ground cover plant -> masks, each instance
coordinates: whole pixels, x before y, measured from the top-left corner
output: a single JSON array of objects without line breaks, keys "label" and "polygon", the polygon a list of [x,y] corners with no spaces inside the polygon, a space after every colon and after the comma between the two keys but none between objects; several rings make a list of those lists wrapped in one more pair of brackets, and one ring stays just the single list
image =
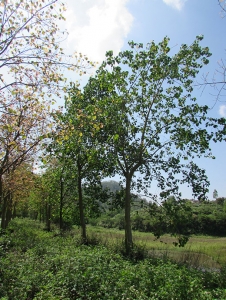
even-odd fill
[{"label": "ground cover plant", "polygon": [[81,245],[79,241],[80,235],[78,230],[74,230],[63,235],[56,231],[48,232],[43,229],[39,222],[23,219],[17,219],[12,221],[7,232],[0,237],[1,248],[0,273],[0,299],[102,299],[201,299],[225,299],[226,295],[225,276],[224,270],[215,273],[203,272],[165,260],[151,257],[137,261],[125,258],[111,248],[98,244],[98,240],[90,237],[90,241],[95,241],[95,246]]},{"label": "ground cover plant", "polygon": [[[175,259],[177,262],[181,263],[193,261],[195,267],[200,268],[204,267],[209,268],[219,268],[226,264],[226,253],[225,249],[226,239],[225,237],[216,237],[200,235],[192,235],[187,243],[184,247],[175,247],[173,243],[177,240],[173,237],[168,234],[163,235],[158,241],[152,233],[133,231],[134,238],[135,244],[142,245],[148,250],[150,254],[160,257],[166,257]],[[118,241],[123,239],[124,235],[124,231],[113,228],[105,228],[98,226],[88,226],[88,232],[93,235],[98,239],[101,239],[103,243],[113,247],[118,245]]]}]

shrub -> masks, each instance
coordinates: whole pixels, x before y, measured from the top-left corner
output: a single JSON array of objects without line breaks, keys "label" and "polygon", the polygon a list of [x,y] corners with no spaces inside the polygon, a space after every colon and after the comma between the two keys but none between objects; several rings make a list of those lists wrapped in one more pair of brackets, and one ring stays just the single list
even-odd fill
[{"label": "shrub", "polygon": [[[57,300],[62,299],[66,300],[81,299],[99,300],[136,299],[144,300],[151,299],[156,300],[181,299],[186,300],[201,299],[226,299],[225,286],[225,271],[223,267],[220,273],[201,272],[196,270],[189,269],[184,266],[180,266],[167,260],[163,260],[155,258],[146,258],[146,250],[144,246],[135,246],[133,254],[128,260],[117,252],[122,250],[119,242],[114,252],[100,245],[95,236],[89,238],[95,246],[79,245],[76,237],[71,235],[65,236],[55,236],[51,233],[47,233],[28,220],[24,220],[24,228],[21,221],[17,221],[12,225],[13,232],[7,234],[7,239],[12,241],[14,247],[9,248],[0,261],[0,299],[26,300],[30,299],[43,300]],[[17,238],[22,237],[22,233],[26,233],[26,238],[30,239],[29,245],[24,253],[23,248],[25,241],[19,242]],[[35,234],[32,239],[32,228]]]}]

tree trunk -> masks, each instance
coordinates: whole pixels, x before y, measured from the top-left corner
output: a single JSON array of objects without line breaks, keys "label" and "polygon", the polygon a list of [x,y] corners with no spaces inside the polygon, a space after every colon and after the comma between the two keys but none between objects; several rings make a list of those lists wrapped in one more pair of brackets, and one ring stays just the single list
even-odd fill
[{"label": "tree trunk", "polygon": [[41,224],[42,221],[42,203],[40,203],[39,210],[39,220]]},{"label": "tree trunk", "polygon": [[6,229],[6,219],[7,203],[7,196],[3,196],[2,199],[2,208],[1,223],[1,227],[2,229]]},{"label": "tree trunk", "polygon": [[49,203],[46,203],[46,227],[47,231],[51,231],[51,207]]},{"label": "tree trunk", "polygon": [[131,176],[128,175],[126,178],[126,182],[125,199],[125,246],[126,254],[128,255],[130,254],[133,247],[132,235],[131,222],[131,216],[130,218],[131,212],[131,190],[130,192],[131,186]]},{"label": "tree trunk", "polygon": [[9,196],[9,200],[7,206],[6,216],[5,223],[5,228],[7,228],[10,221],[11,221],[12,217],[12,202],[11,204],[12,200],[10,194]]},{"label": "tree trunk", "polygon": [[64,229],[63,228],[63,219],[62,215],[63,207],[63,180],[61,177],[61,183],[60,187],[61,185],[60,194],[60,214],[59,216],[60,220],[59,219],[60,223],[60,230]]},{"label": "tree trunk", "polygon": [[0,206],[2,204],[3,200],[3,186],[2,175],[0,175]]},{"label": "tree trunk", "polygon": [[0,207],[2,208],[1,211],[1,215],[0,213],[1,219],[0,225],[2,229],[3,211],[3,186],[2,175],[0,175]]},{"label": "tree trunk", "polygon": [[16,218],[16,201],[13,206],[13,208],[12,219]]},{"label": "tree trunk", "polygon": [[4,196],[2,206],[2,216],[1,227],[2,229],[6,229],[8,225],[12,218],[12,196],[11,192],[8,192],[7,195]]},{"label": "tree trunk", "polygon": [[83,203],[82,186],[81,166],[78,160],[77,164],[78,170],[78,183],[77,181],[78,187],[78,193],[79,207],[80,217],[81,233],[82,243],[84,243],[84,245],[87,241],[86,230],[86,226],[84,212]]}]

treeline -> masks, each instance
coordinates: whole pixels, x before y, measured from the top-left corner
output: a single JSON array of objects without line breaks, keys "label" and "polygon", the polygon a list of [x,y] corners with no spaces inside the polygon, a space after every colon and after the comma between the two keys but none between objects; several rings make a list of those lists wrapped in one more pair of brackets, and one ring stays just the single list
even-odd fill
[{"label": "treeline", "polygon": [[[131,217],[131,225],[133,230],[137,230],[143,232],[151,232],[158,236],[159,236],[165,233],[171,233],[177,231],[178,234],[199,234],[218,236],[226,236],[226,198],[222,197],[218,198],[214,201],[197,201],[185,199],[181,201],[180,209],[179,207],[177,212],[171,215],[171,209],[176,209],[174,204],[175,200],[173,197],[164,202],[160,205],[153,203],[149,203],[144,199],[138,197],[133,203]],[[110,208],[97,219],[91,219],[90,224],[100,226],[107,228],[125,229],[124,223],[125,225],[123,210],[121,209],[112,209]]]},{"label": "treeline", "polygon": [[[216,236],[226,236],[226,198],[222,197],[212,201],[177,200],[173,197],[170,197],[161,203],[149,202],[144,198],[132,193],[131,202],[131,226],[132,230],[144,232],[152,232],[157,238],[166,233],[177,236],[181,245],[183,245],[183,240],[180,240],[180,235],[185,243],[191,234],[200,234]],[[74,225],[80,226],[80,217],[78,195],[74,183],[75,179],[69,174],[64,173],[64,182],[62,179],[62,169],[54,167],[42,174],[34,174],[30,173],[30,178],[29,185],[26,189],[21,187],[13,207],[11,218],[18,217],[34,219],[44,223],[47,230],[50,231],[53,225],[57,225],[63,230],[71,229]],[[124,201],[124,189],[118,182],[111,180],[94,185],[84,184],[82,186],[84,210],[84,220],[86,224],[108,228],[116,228],[121,230],[125,230]],[[22,185],[26,172],[30,172],[29,168],[20,172]]]},{"label": "treeline", "polygon": [[[166,233],[188,237],[192,234],[200,234],[216,236],[226,236],[226,198],[222,197],[212,201],[177,200],[173,197],[170,197],[161,203],[149,202],[146,199],[132,193],[131,204],[131,224],[132,230],[154,233],[158,237]],[[76,189],[74,187],[74,178],[65,175],[65,181],[61,181],[61,170],[54,168],[42,174],[30,176],[30,190],[25,189],[18,194],[19,201],[15,201],[12,217],[27,217],[45,223],[46,228],[49,232],[53,225],[57,225],[63,230],[68,230],[74,225],[80,225],[79,203]],[[83,184],[82,189],[83,195],[85,224],[125,230],[124,201],[123,203],[124,190],[120,184],[113,180],[94,185]]]}]

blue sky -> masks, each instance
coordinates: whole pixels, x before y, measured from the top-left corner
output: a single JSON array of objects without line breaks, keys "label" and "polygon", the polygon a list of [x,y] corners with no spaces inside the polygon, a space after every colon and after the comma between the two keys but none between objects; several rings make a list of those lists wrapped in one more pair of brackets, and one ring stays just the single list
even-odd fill
[{"label": "blue sky", "polygon": [[[66,25],[70,34],[67,43],[68,49],[80,52],[87,55],[92,60],[101,62],[104,58],[105,51],[112,50],[116,53],[127,48],[127,41],[132,40],[146,44],[153,40],[157,42],[161,41],[165,35],[170,38],[170,45],[177,51],[182,43],[191,44],[197,35],[204,34],[204,39],[201,45],[209,47],[212,54],[209,65],[202,69],[197,79],[198,82],[202,82],[202,76],[208,73],[210,81],[215,74],[216,78],[220,78],[216,70],[221,59],[226,60],[226,37],[225,33],[226,25],[226,18],[221,18],[221,10],[217,0],[105,0],[65,0],[68,7]],[[212,199],[213,190],[216,189],[219,196],[226,197],[226,142],[212,145],[212,151],[216,158],[215,160],[205,159],[199,159],[199,165],[206,169],[207,174],[211,183],[210,188],[209,198]],[[203,91],[197,88],[194,92],[200,103],[206,104],[213,108],[210,111],[211,116],[215,117],[226,116],[226,95],[221,97],[221,102],[216,103],[214,95],[218,92],[209,86]],[[191,190],[182,186],[182,190],[183,197],[192,198]],[[160,192],[154,188],[153,192]],[[71,78],[72,81],[78,78]]]}]

